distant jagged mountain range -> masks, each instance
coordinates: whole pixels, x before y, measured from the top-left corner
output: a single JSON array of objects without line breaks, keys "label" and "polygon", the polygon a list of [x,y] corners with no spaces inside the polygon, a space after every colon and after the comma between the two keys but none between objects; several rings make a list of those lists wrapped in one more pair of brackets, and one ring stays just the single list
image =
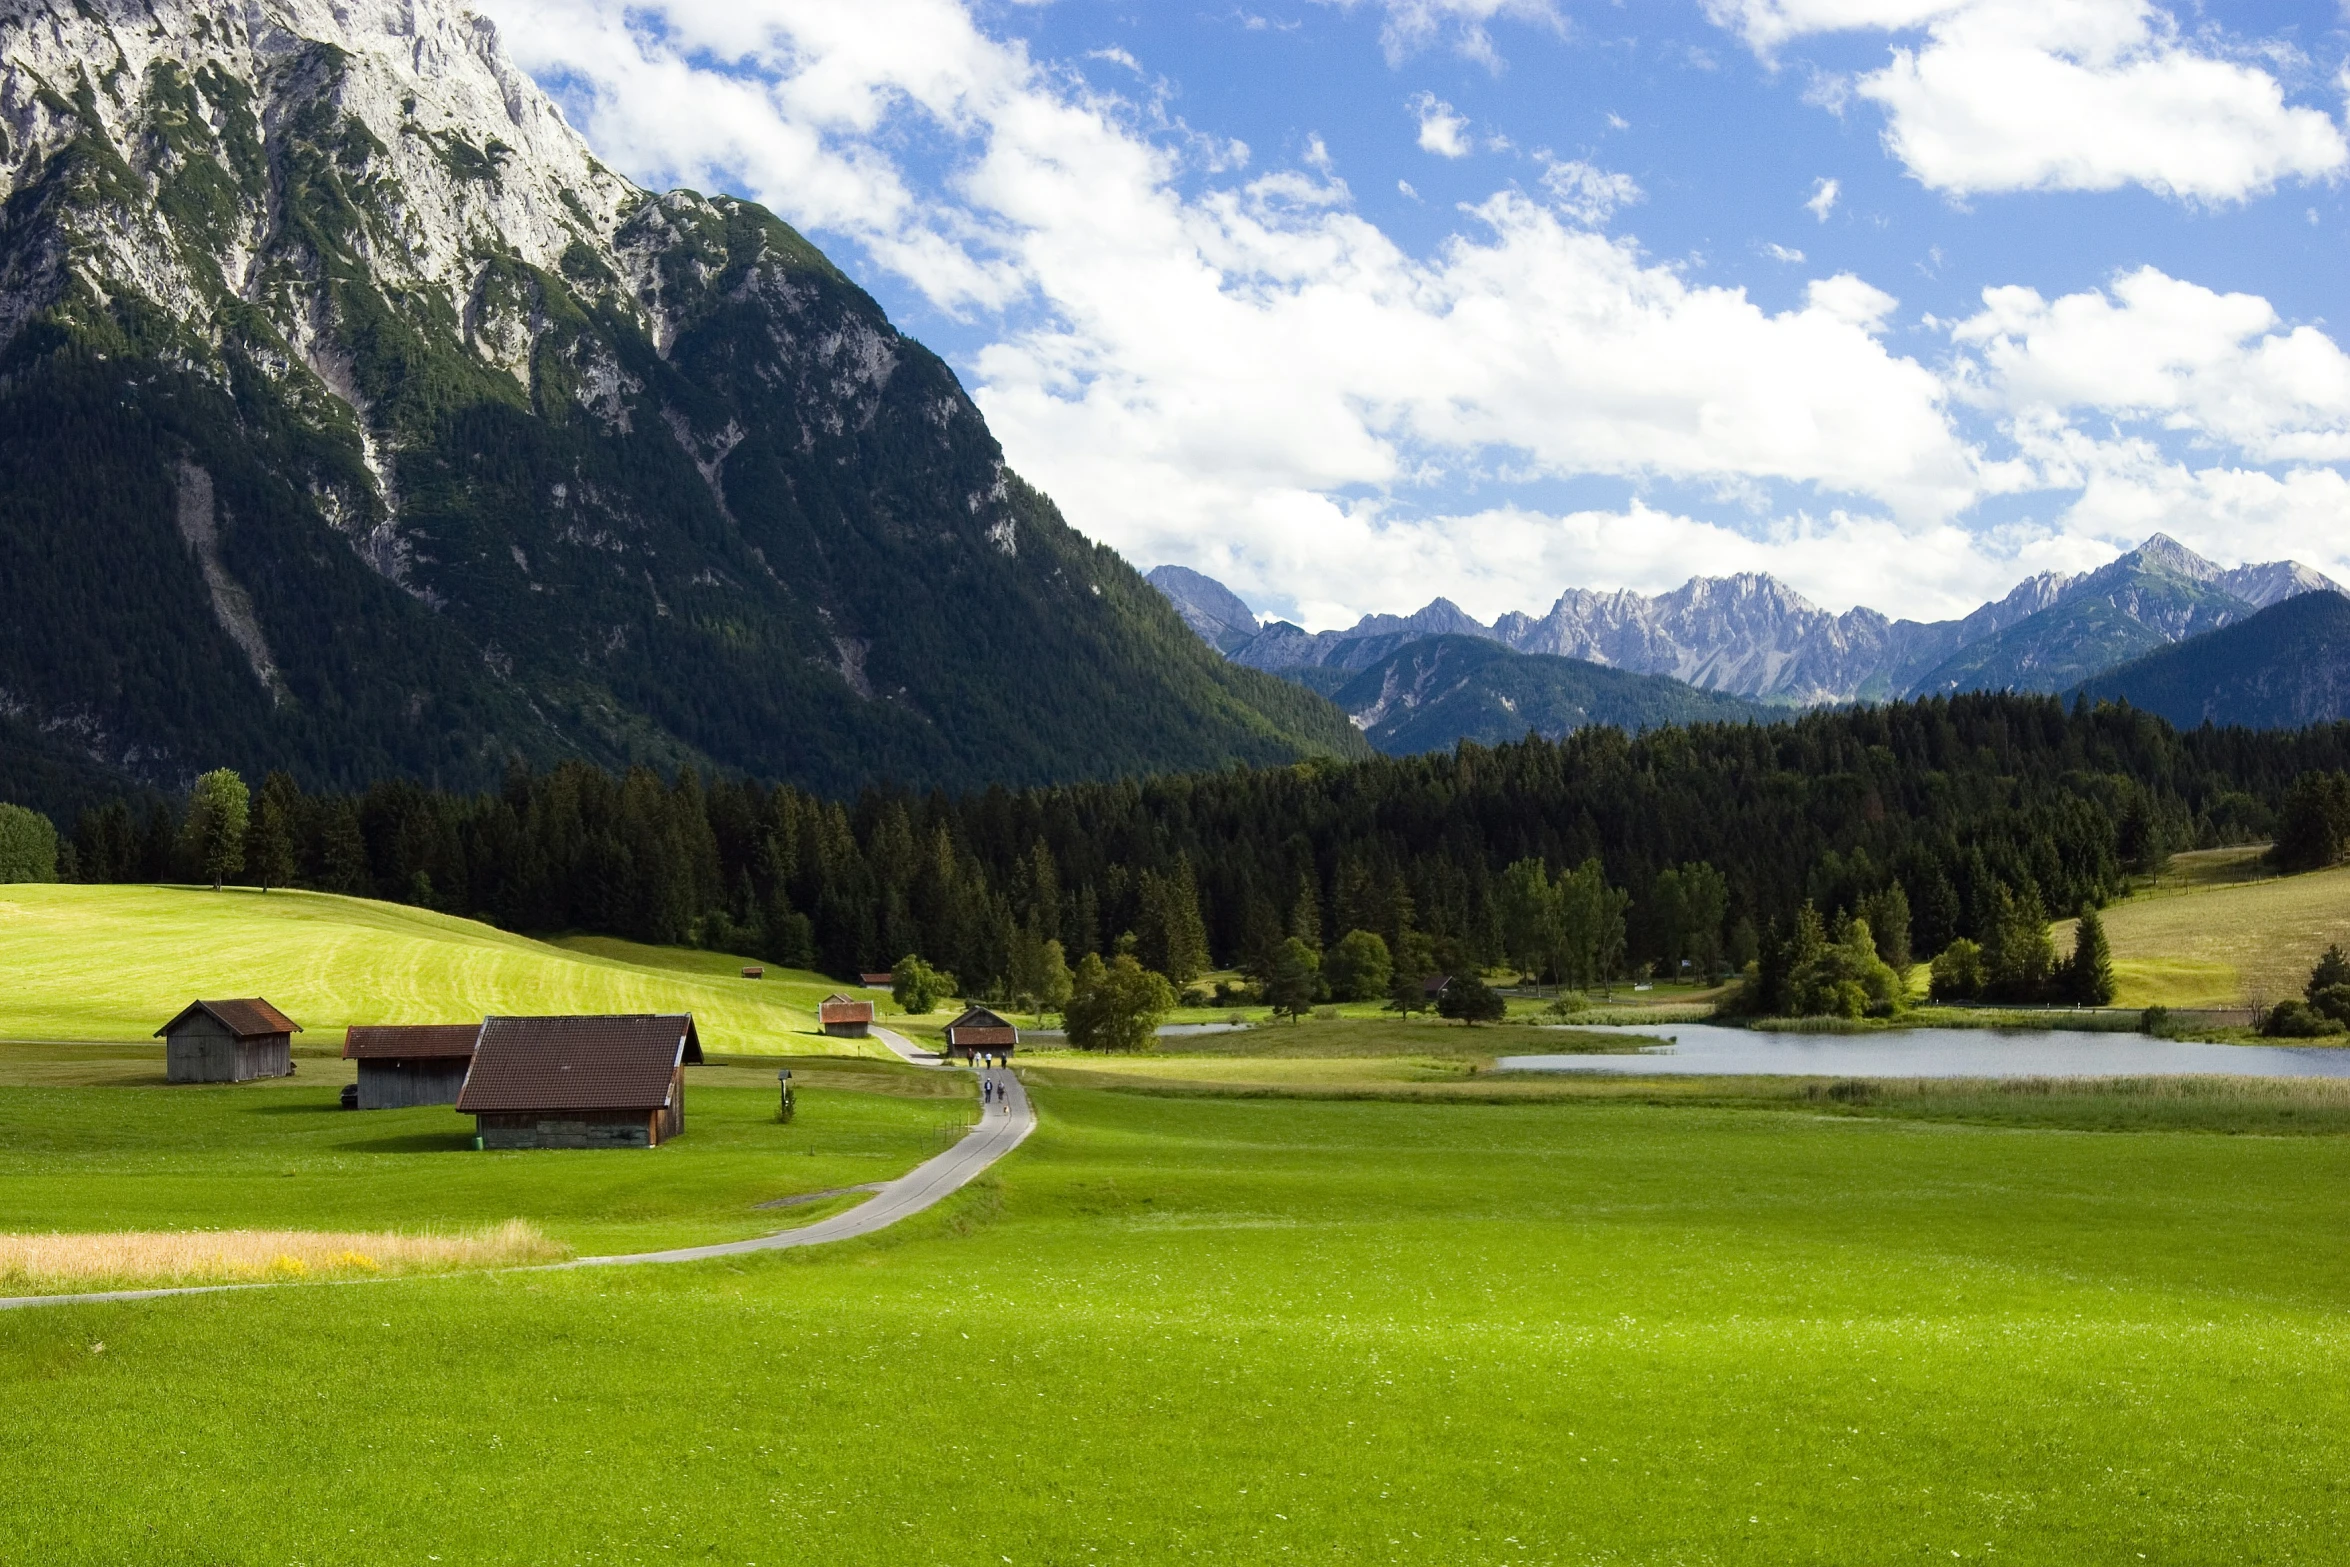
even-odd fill
[{"label": "distant jagged mountain range", "polygon": [[1348,630],[1311,633],[1284,621],[1249,631],[1241,602],[1218,582],[1182,568],[1163,567],[1149,576],[1193,627],[1234,661],[1267,671],[1366,670],[1415,642],[1436,636],[1481,638],[1517,652],[1570,658],[1636,673],[1667,676],[1705,690],[1788,706],[1889,699],[1975,689],[2068,690],[2103,671],[2173,643],[2234,624],[2290,597],[2340,586],[2306,566],[2290,561],[2221,568],[2160,533],[2104,568],[2080,575],[2041,574],[1961,619],[1932,622],[1893,620],[1865,606],[1831,615],[1767,574],[1695,579],[1664,595],[1570,589],[1540,618],[1513,612],[1488,626],[1441,598],[1411,616],[1369,615]]}]

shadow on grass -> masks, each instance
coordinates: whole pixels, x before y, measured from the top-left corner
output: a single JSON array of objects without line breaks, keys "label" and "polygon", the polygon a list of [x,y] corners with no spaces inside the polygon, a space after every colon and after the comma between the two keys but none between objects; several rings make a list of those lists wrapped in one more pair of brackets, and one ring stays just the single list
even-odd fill
[{"label": "shadow on grass", "polygon": [[402,1135],[337,1142],[333,1147],[338,1152],[396,1153],[451,1151],[472,1151],[472,1132],[420,1132]]}]

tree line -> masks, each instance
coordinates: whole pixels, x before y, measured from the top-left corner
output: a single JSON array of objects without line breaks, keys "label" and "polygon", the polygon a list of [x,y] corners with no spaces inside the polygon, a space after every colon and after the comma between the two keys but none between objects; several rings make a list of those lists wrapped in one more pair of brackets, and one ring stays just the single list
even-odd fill
[{"label": "tree line", "polygon": [[[2004,932],[2102,903],[2181,847],[2260,839],[2312,811],[2342,814],[2306,853],[2340,858],[2350,843],[2350,726],[2178,732],[2151,714],[1991,693],[1803,715],[1778,724],[1694,726],[1629,736],[1609,728],[1433,756],[1330,762],[959,795],[870,788],[852,800],[702,773],[512,765],[497,791],[453,793],[394,778],[359,793],[306,793],[280,772],[252,787],[233,869],[224,774],[181,801],[113,799],[86,807],[59,852],[59,875],[88,881],[241,880],[379,896],[531,931],[591,930],[654,943],[695,943],[848,977],[918,953],[979,995],[1012,999],[1047,941],[1071,967],[1124,953],[1181,988],[1216,966],[1239,965],[1268,986],[1289,955],[1288,991],[1373,992],[1404,974],[1469,973],[1507,963],[1543,982],[1585,987],[1638,973],[1720,973],[1797,937],[1807,905],[1831,946],[1861,921],[1884,958],[1936,955],[1963,939],[1994,955],[2020,949]],[[1293,940],[1316,962],[1314,978],[1300,978]]]}]

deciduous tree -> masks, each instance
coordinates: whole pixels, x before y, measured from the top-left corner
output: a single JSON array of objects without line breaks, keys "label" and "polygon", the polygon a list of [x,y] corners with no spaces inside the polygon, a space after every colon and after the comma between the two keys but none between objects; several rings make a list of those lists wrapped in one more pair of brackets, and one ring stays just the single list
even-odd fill
[{"label": "deciduous tree", "polygon": [[1358,930],[1349,932],[1323,957],[1323,976],[1334,999],[1345,1001],[1364,1001],[1386,996],[1393,972],[1392,957],[1383,939],[1373,932]]},{"label": "deciduous tree", "polygon": [[201,775],[192,787],[183,828],[183,841],[189,857],[218,892],[226,879],[243,868],[249,813],[249,791],[243,779],[232,769],[217,769]]},{"label": "deciduous tree", "polygon": [[1167,978],[1142,967],[1131,953],[1120,953],[1106,965],[1098,954],[1086,954],[1077,970],[1065,1014],[1071,1043],[1082,1049],[1102,1051],[1136,1051],[1147,1047],[1176,999]]},{"label": "deciduous tree", "polygon": [[892,996],[899,1008],[910,1015],[926,1015],[936,1010],[939,1003],[954,993],[955,981],[953,977],[934,968],[918,955],[906,954],[892,968]]}]

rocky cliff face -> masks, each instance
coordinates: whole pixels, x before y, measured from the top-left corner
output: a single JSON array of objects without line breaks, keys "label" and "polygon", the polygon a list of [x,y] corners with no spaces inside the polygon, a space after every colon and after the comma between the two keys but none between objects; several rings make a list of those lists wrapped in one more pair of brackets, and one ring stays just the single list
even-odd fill
[{"label": "rocky cliff face", "polygon": [[156,782],[223,759],[349,784],[392,770],[491,777],[506,756],[712,762],[839,788],[884,774],[908,781],[1027,780],[1361,748],[1333,709],[1206,653],[1122,561],[1082,539],[1013,474],[957,380],[800,235],[747,202],[641,191],[600,165],[543,94],[504,59],[492,25],[443,0],[0,0],[0,580],[16,610],[0,637],[0,714],[25,734]]}]

